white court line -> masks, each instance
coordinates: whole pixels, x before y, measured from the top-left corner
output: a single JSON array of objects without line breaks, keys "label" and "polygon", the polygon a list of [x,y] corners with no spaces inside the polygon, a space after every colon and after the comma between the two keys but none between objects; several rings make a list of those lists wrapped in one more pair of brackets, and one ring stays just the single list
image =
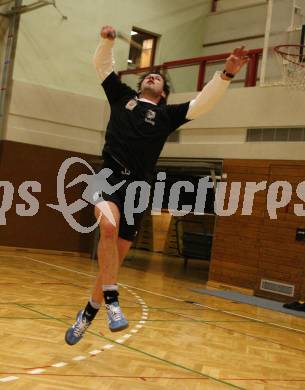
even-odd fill
[{"label": "white court line", "polygon": [[[32,258],[27,256],[21,256],[24,258],[32,261],[35,262],[51,266],[55,268],[61,269],[73,272],[77,274],[78,274],[90,277],[95,278],[95,275],[93,275],[83,272],[78,271],[68,268],[61,266],[60,266],[53,264],[38,260]],[[15,255],[14,255],[14,257],[20,257]]]},{"label": "white court line", "polygon": [[[262,320],[244,315],[229,311],[212,307],[204,304],[199,303],[195,303],[195,305],[201,307],[218,312],[223,313],[241,318],[250,320],[251,321],[261,323],[267,325],[271,325],[275,327],[282,328],[286,330],[291,330],[296,332],[299,333],[305,334],[305,331],[300,329],[287,326],[275,323]],[[130,286],[125,284],[121,284],[122,286],[131,287],[137,290],[150,294],[158,296],[177,301],[186,303],[184,299],[177,298],[170,296],[158,293],[153,292],[149,290],[139,288],[134,286]]]},{"label": "white court line", "polygon": [[122,338],[127,339],[131,337],[133,335],[129,334],[125,334]]},{"label": "white court line", "polygon": [[26,372],[33,375],[42,373],[46,371],[45,369],[36,369]]},{"label": "white court line", "polygon": [[89,354],[92,355],[96,355],[102,352],[101,350],[92,350],[94,351],[90,351]]},{"label": "white court line", "polygon": [[103,345],[102,349],[107,349],[105,350],[110,349],[111,349],[115,346],[112,344],[108,344],[104,346]]},{"label": "white court line", "polygon": [[77,356],[73,358],[72,359],[72,360],[77,361],[79,361],[87,359],[87,357],[85,356]]},{"label": "white court line", "polygon": [[[305,330],[300,329],[287,326],[271,322],[269,322],[255,318],[229,311],[215,308],[204,304],[196,303],[196,306],[202,307],[207,309],[241,318],[268,325],[288,330],[295,331],[295,332],[305,334]],[[21,257],[35,262],[47,265],[51,267],[62,269],[75,273],[95,278],[93,275],[78,271],[68,268],[60,266],[55,265],[47,262],[36,260],[27,256],[10,255],[11,257],[15,257],[19,258]],[[120,284],[120,285],[150,294],[173,300],[186,303],[184,299],[174,297],[158,293],[148,290],[125,284]],[[8,256],[6,255],[0,255],[1,256]]]},{"label": "white court line", "polygon": [[[23,256],[11,255],[11,257],[19,258],[21,257],[24,259],[49,266],[78,274],[83,275],[94,278],[96,276],[82,272],[81,272],[61,266],[56,265],[48,263],[43,261],[37,260],[27,256]],[[102,352],[102,350],[109,350],[113,348],[115,344],[106,344],[102,349],[90,351],[88,355],[94,356]],[[119,339],[115,340],[117,343],[122,344],[133,335],[129,333],[123,336]],[[27,373],[32,375],[44,373],[46,369],[39,368],[28,371]],[[8,382],[13,381],[19,379],[19,377],[11,376],[9,377],[1,378],[0,382]],[[54,367],[59,368],[67,366],[69,364],[66,362],[60,362],[53,364],[49,367]],[[142,309],[142,313],[147,319],[147,313],[144,313],[144,307],[147,308],[146,304],[142,298],[138,296],[138,301],[141,301]],[[87,359],[87,356],[80,355],[73,358],[72,357],[72,361],[79,361]],[[132,291],[122,285],[122,287],[127,289],[128,293]],[[136,333],[139,331],[134,329],[132,333]],[[138,323],[145,323],[145,321],[141,321]],[[0,254],[1,257],[6,256]],[[140,324],[139,328],[143,326]]]},{"label": "white court line", "polygon": [[52,364],[51,367],[53,367],[60,368],[65,366],[69,363],[63,362],[58,362],[60,363]]},{"label": "white court line", "polygon": [[0,382],[9,382],[14,381],[20,378],[18,377],[14,376],[10,376],[8,377],[2,378],[1,377]]},{"label": "white court line", "polygon": [[[137,290],[144,292],[150,293],[150,294],[166,298],[177,301],[181,302],[185,302],[185,300],[178,298],[172,297],[174,296],[169,296],[162,294],[143,289],[124,284],[120,284],[123,286],[129,287],[134,289]],[[50,265],[52,265],[51,263]]]}]

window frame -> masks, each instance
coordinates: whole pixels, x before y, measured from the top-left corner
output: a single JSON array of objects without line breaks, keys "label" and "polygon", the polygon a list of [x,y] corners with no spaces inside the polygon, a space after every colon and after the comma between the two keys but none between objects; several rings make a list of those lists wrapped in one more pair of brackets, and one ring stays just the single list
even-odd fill
[{"label": "window frame", "polygon": [[[137,27],[133,26],[131,30],[136,32],[144,37],[144,40],[148,39],[152,39],[153,40],[153,44],[151,54],[150,63],[147,67],[152,67],[154,64],[155,60],[156,50],[158,42],[158,40],[160,37],[160,35]],[[128,59],[130,58],[130,54],[132,49],[132,40],[136,43],[138,43],[134,38],[135,35],[131,35],[131,42],[129,50]],[[131,64],[129,62],[128,64],[128,68],[132,68]],[[143,67],[135,67],[135,69],[140,69]]]}]

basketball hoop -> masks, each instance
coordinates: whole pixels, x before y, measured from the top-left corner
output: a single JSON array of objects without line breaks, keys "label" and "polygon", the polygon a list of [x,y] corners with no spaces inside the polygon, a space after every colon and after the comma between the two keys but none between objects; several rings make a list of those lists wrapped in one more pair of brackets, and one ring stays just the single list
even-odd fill
[{"label": "basketball hoop", "polygon": [[273,48],[282,66],[283,77],[285,85],[292,89],[305,90],[305,45],[279,45]]}]

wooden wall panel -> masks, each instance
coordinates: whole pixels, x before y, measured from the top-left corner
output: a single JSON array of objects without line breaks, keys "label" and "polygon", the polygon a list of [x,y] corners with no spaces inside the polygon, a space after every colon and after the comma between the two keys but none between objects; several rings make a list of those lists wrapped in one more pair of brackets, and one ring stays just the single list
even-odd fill
[{"label": "wooden wall panel", "polygon": [[[7,221],[6,225],[0,226],[0,242],[1,246],[79,252],[90,252],[93,234],[80,234],[69,226],[62,214],[46,206],[48,203],[57,204],[57,176],[59,168],[64,160],[69,157],[80,157],[89,162],[96,160],[96,156],[87,155],[50,148],[7,141],[2,141],[0,151],[0,181],[10,181],[13,185],[15,190],[12,208],[6,213]],[[18,189],[21,183],[29,180],[38,181],[42,186],[41,193],[33,193],[39,202],[39,212],[34,217],[21,217],[16,214],[16,204],[25,202],[18,196]],[[73,216],[84,226],[90,226],[94,222],[93,207],[89,205]],[[69,204],[76,200],[81,198],[82,193],[86,187],[83,183],[66,191],[67,203]],[[66,179],[68,183],[82,173],[89,174],[88,169],[80,165],[71,167],[68,172]],[[0,205],[2,202],[3,186],[0,197]]]},{"label": "wooden wall panel", "polygon": [[266,191],[261,191],[255,194],[253,205],[253,211],[251,216],[242,216],[242,212],[245,190],[245,186],[247,182],[260,182],[268,179],[269,171],[269,165],[264,161],[259,161],[253,170],[253,162],[246,160],[230,160],[223,163],[223,171],[227,176],[225,180],[228,183],[225,201],[227,206],[229,198],[229,189],[232,182],[241,182],[240,198],[237,211],[231,216],[222,216],[216,218],[216,223],[214,235],[211,266],[210,267],[209,280],[230,284],[243,288],[254,289],[256,285],[260,246],[259,241],[260,229],[263,223],[265,210]]},{"label": "wooden wall panel", "polygon": [[[277,294],[260,291],[260,282],[262,278],[270,279],[274,281],[283,282],[295,285],[295,298],[301,297],[305,298],[305,243],[296,241],[296,228],[305,228],[305,217],[299,217],[294,214],[294,204],[304,204],[296,195],[295,190],[297,185],[305,179],[305,162],[301,161],[247,160],[226,160],[223,164],[223,172],[227,174],[228,183],[241,181],[243,185],[247,181],[259,182],[267,179],[268,186],[278,180],[291,182],[294,191],[291,201],[288,205],[277,210],[277,219],[271,221],[267,208],[267,190],[258,192],[255,196],[252,216],[241,216],[241,209],[244,200],[240,200],[237,213],[229,217],[217,217],[214,235],[212,257],[209,280],[233,285],[244,288],[252,288],[257,295],[284,300],[292,300]],[[241,199],[244,195],[244,190],[241,190]]]},{"label": "wooden wall panel", "polygon": [[256,278],[255,267],[245,266],[238,263],[232,264],[234,263],[213,260],[214,267],[210,270],[209,279],[215,281],[234,285],[239,287],[251,289],[255,288]]}]

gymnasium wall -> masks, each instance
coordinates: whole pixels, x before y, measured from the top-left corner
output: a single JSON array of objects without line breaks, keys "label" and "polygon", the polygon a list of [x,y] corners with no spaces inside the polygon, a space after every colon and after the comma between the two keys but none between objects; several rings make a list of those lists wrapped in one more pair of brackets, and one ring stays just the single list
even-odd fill
[{"label": "gymnasium wall", "polygon": [[15,80],[13,86],[13,91],[6,135],[7,140],[61,149],[71,151],[99,155],[104,138],[104,133],[108,116],[109,107],[102,99],[98,99],[94,97],[87,97],[69,92],[57,90],[41,86]]},{"label": "gymnasium wall", "polygon": [[[58,0],[56,3],[61,12],[69,18],[64,22],[53,6],[48,6],[27,14],[23,15],[20,26],[14,76],[15,80],[71,92],[86,96],[100,97],[101,93],[92,63],[92,58],[99,40],[99,33],[101,26],[108,24],[112,25],[121,32],[129,35],[133,26],[162,35],[157,49],[155,61],[157,64],[166,61],[193,56],[201,55],[202,34],[205,15],[209,12],[210,1],[192,0],[187,1],[181,0],[157,0],[152,3],[150,0],[114,0],[110,1],[102,0],[79,1],[71,0]],[[114,52],[117,70],[126,69],[129,50],[128,43],[118,40]],[[32,2],[25,0],[24,4]]]},{"label": "gymnasium wall", "polygon": [[[261,88],[257,86],[248,88],[230,88],[217,106],[209,113],[183,126],[180,132],[181,137],[180,144],[168,143],[165,147],[162,156],[175,157],[173,156],[217,158],[282,159],[293,160],[304,159],[304,142],[246,142],[246,129],[254,127],[304,127],[305,119],[305,113],[304,108],[305,100],[304,91],[290,91],[283,87],[275,87]],[[170,102],[180,102],[191,98],[194,94],[176,94]]]},{"label": "gymnasium wall", "polygon": [[264,0],[217,0],[217,5],[216,10],[218,13],[226,11],[234,10],[234,9],[242,7],[246,7],[257,6],[261,4],[265,4],[267,2]]},{"label": "gymnasium wall", "polygon": [[[288,92],[286,88],[278,87],[266,88],[253,87],[249,88],[230,88],[213,111],[183,126],[180,131],[180,143],[167,143],[162,153],[163,157],[236,158],[266,159],[264,158],[293,160],[304,158],[304,147],[302,142],[246,142],[246,128],[251,127],[283,127],[297,126],[304,127],[305,119],[305,113],[303,109],[305,102],[305,94],[299,91]],[[5,139],[12,141],[38,145],[78,152],[99,155],[102,147],[107,122],[109,115],[109,106],[104,100],[93,97],[85,97],[80,95],[15,81],[7,131]],[[180,102],[191,99],[197,93],[175,94],[170,97],[170,103]]]},{"label": "gymnasium wall", "polygon": [[204,26],[203,41],[203,55],[222,53],[226,53],[236,46],[235,39],[238,47],[239,43],[245,44],[247,48],[252,49],[263,47],[263,36],[265,32],[267,5],[267,1],[261,0],[221,0],[217,2],[217,12],[210,13],[206,19]]},{"label": "gymnasium wall", "polygon": [[[46,205],[50,204],[59,205],[58,197],[57,176],[60,166],[67,158],[78,157],[88,162],[91,166],[95,167],[97,162],[95,156],[57,149],[38,146],[4,140],[0,144],[1,211],[0,216],[0,246],[74,252],[89,253],[92,245],[92,234],[81,234],[72,228],[64,218],[62,213]],[[95,220],[93,214],[93,206],[88,205],[81,210],[72,214],[76,221],[83,226],[92,226]],[[66,203],[70,205],[80,198],[86,187],[85,183],[80,183],[69,189],[65,188]],[[89,174],[88,170],[82,164],[73,164],[66,173],[65,185],[81,174]],[[40,182],[40,189],[36,188],[36,190],[29,188],[29,193],[26,199],[22,196],[21,189],[26,182]],[[10,195],[9,182],[13,188],[13,193]],[[30,203],[32,196],[36,198],[35,202]],[[3,201],[6,196],[6,202]]]},{"label": "gymnasium wall", "polygon": [[[216,220],[209,276],[209,284],[215,286],[226,285],[230,288],[240,288],[264,297],[277,299],[281,301],[305,298],[305,268],[304,263],[305,245],[304,241],[296,240],[297,229],[305,229],[304,217],[297,216],[294,209],[295,204],[301,204],[304,208],[304,202],[297,196],[296,189],[299,183],[304,182],[305,170],[305,160],[297,161],[228,159],[224,161],[223,171],[228,176],[225,180],[230,188],[232,182],[241,182],[241,190],[237,210],[232,216],[218,216]],[[292,188],[292,196],[287,205],[280,207],[276,210],[276,218],[271,218],[268,211],[267,204],[268,192],[271,184],[279,181],[288,181]],[[267,189],[255,194],[252,214],[248,216],[242,213],[246,182],[258,182],[267,181]],[[262,290],[260,286],[262,279],[293,286],[295,292],[289,297],[281,294],[281,290],[267,291]],[[228,204],[229,194],[228,190],[224,204]],[[277,200],[281,200],[280,190]]]},{"label": "gymnasium wall", "polygon": [[[250,1],[242,8],[237,1],[232,10],[227,9],[228,2],[219,2],[220,12],[209,14],[209,2],[193,1],[186,6],[182,1],[161,1],[153,7],[146,1],[137,2],[131,1],[122,2],[114,1],[106,5],[102,0],[76,4],[71,1],[58,1],[59,9],[69,17],[68,21],[62,21],[55,9],[49,6],[22,16],[18,41],[14,78],[13,100],[11,105],[8,128],[4,138],[8,140],[98,155],[102,147],[109,110],[91,62],[92,55],[98,41],[98,30],[102,24],[111,23],[117,26],[119,30],[128,33],[133,25],[161,33],[161,38],[156,57],[156,63],[208,53],[212,50],[223,52],[228,50],[227,44],[216,44],[228,38],[237,38],[243,35],[255,35],[264,32],[266,3]],[[181,156],[209,158],[268,158],[293,159],[303,158],[303,143],[245,143],[247,127],[303,126],[305,119],[302,108],[304,104],[304,94],[300,92],[287,92],[285,88],[241,88],[232,84],[225,97],[212,112],[182,128],[180,135],[180,143],[169,143],[164,150],[162,156]],[[170,74],[171,81],[178,80],[180,84],[174,83],[170,102],[180,102],[195,97],[195,92],[175,92],[180,91],[191,91],[195,89],[198,67],[174,69]],[[129,45],[118,40],[115,47],[115,56],[117,60],[117,69],[125,69]],[[208,41],[215,44],[206,48],[201,46]],[[212,67],[208,73],[208,78],[212,73]],[[221,63],[216,68],[223,68]]]},{"label": "gymnasium wall", "polygon": [[[99,155],[102,147],[107,118],[108,106],[105,102],[105,96],[97,78],[92,63],[92,57],[99,40],[99,28],[105,24],[112,24],[119,30],[128,35],[133,26],[157,33],[161,35],[154,62],[159,63],[174,59],[200,55],[201,51],[203,21],[209,10],[209,1],[205,2],[193,0],[187,3],[183,1],[159,0],[152,6],[150,1],[116,1],[92,0],[88,2],[76,2],[72,0],[58,0],[57,7],[69,18],[65,22],[51,5],[23,15],[21,19],[14,73],[14,86],[8,126],[4,138],[8,140]],[[126,68],[129,49],[128,43],[117,40],[114,51],[117,71]],[[26,0],[25,5],[31,2]]]}]

